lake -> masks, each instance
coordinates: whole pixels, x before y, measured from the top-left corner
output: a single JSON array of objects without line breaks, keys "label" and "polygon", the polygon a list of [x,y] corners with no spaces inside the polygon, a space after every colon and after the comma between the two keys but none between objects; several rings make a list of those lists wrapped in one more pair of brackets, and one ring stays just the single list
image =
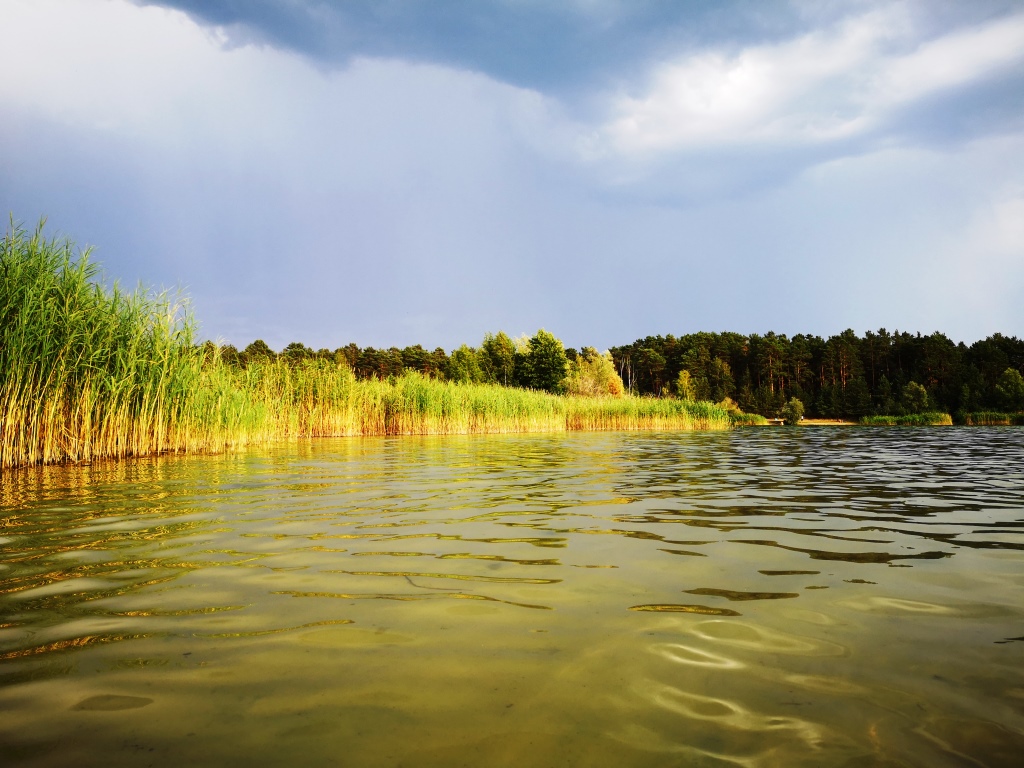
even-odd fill
[{"label": "lake", "polygon": [[630,433],[330,439],[286,444],[221,456],[180,456],[13,471],[0,476],[0,760],[4,766],[865,766],[1020,766],[1024,752],[1024,428],[804,428],[744,428],[724,433]]}]

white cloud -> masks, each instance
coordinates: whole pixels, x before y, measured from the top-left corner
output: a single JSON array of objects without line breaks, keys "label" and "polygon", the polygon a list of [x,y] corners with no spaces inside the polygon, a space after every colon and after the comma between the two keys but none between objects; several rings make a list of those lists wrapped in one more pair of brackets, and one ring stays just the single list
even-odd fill
[{"label": "white cloud", "polygon": [[0,79],[0,94],[7,106],[25,108],[56,121],[130,134],[141,131],[166,133],[179,127],[183,114],[202,120],[195,107],[219,94],[223,102],[225,86],[230,81],[211,36],[191,22],[184,14],[155,7],[143,8],[109,0],[88,3],[51,0],[8,0],[0,10],[0,68],[11,76]]},{"label": "white cloud", "polygon": [[1024,60],[1024,13],[969,30],[955,32],[925,43],[906,55],[892,57],[873,65],[880,73],[873,88],[868,92],[867,107],[875,99],[883,105],[896,105],[926,96],[943,89],[966,85]]},{"label": "white cloud", "polygon": [[921,44],[911,19],[898,5],[843,21],[834,30],[817,30],[779,44],[752,46],[738,52],[706,51],[656,66],[643,95],[620,95],[613,100],[612,117],[601,134],[609,149],[629,155],[727,146],[775,144],[818,144],[860,136],[882,125],[891,112],[941,90],[976,82],[1024,60],[1024,15],[1008,17],[977,28],[955,32]]},{"label": "white cloud", "polygon": [[324,71],[295,54],[253,44],[226,48],[217,30],[202,27],[182,12],[112,0],[6,0],[0,8],[0,73],[0,102],[4,111],[24,113],[53,123],[103,133],[203,164],[215,155],[218,166],[277,166],[311,186],[386,182],[421,174],[426,167],[441,173],[486,175],[505,144],[525,144],[550,155],[573,139],[554,103],[536,92],[503,84],[481,75],[440,66],[361,58],[342,71]]}]

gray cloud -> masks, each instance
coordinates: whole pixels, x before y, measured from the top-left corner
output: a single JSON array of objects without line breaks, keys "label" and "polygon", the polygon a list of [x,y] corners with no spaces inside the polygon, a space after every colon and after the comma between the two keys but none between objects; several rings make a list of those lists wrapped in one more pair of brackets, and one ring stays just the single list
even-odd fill
[{"label": "gray cloud", "polygon": [[[1021,79],[1024,72],[1024,18],[1014,0],[982,0],[968,4],[945,0],[806,2],[799,0],[700,0],[684,3],[667,0],[584,0],[553,4],[536,0],[342,1],[317,0],[135,0],[142,3],[179,9],[216,30],[228,46],[259,42],[300,53],[323,67],[346,69],[365,56],[433,64],[476,73],[550,97],[575,124],[564,124],[562,137],[597,180],[620,193],[681,202],[708,195],[741,193],[770,179],[786,179],[823,160],[868,152],[890,145],[951,144],[1016,129],[1024,119]],[[958,59],[963,62],[961,74],[941,72]],[[538,140],[551,153],[551,135]]]},{"label": "gray cloud", "polygon": [[[995,43],[1016,32],[1005,12],[964,20],[954,6],[933,5],[944,23],[909,10],[891,35],[875,4],[788,5],[745,4],[746,32],[694,23],[692,41],[637,55],[632,64],[579,65],[572,98],[560,94],[570,81],[555,71],[532,89],[484,64],[437,65],[427,56],[369,57],[244,45],[241,27],[232,27],[233,43],[156,8],[56,0],[13,0],[1,10],[0,64],[20,75],[0,82],[0,207],[31,225],[40,214],[82,242],[92,242],[112,277],[188,288],[207,333],[242,345],[260,336],[278,348],[295,339],[314,346],[475,343],[487,331],[531,332],[544,325],[574,345],[623,343],[648,334],[712,329],[822,333],[879,327],[945,332],[968,341],[994,331],[1024,334],[1018,296],[1024,291],[1024,173],[1014,160],[1021,155],[1019,63]],[[709,84],[732,72],[786,72],[786,78],[750,78],[736,103],[688,101],[671,90],[676,71],[696,72]],[[822,75],[820,59],[801,60],[800,45],[842,43],[853,66]],[[961,45],[944,80],[916,57],[950,41]],[[819,135],[822,120],[835,112],[852,126],[846,133]],[[614,19],[617,5],[591,2],[588,19]],[[631,109],[643,118],[639,134],[618,130]],[[44,36],[57,54],[44,58],[28,55]],[[678,109],[697,118],[679,128]],[[567,103],[590,100],[586,111]]]},{"label": "gray cloud", "polygon": [[[806,2],[795,0],[586,0],[552,3],[541,0],[232,0],[134,0],[143,4],[181,9],[203,23],[220,27],[233,43],[259,41],[298,52],[329,65],[346,66],[354,57],[369,56],[438,63],[483,73],[502,81],[551,93],[629,78],[656,62],[689,51],[720,47],[732,49],[781,41],[893,3],[870,0],[855,2]],[[906,0],[901,3],[926,38],[991,20],[1020,9],[1015,0],[976,0],[968,4],[951,0]]]},{"label": "gray cloud", "polygon": [[235,43],[258,41],[299,52],[328,65],[346,66],[354,57],[367,56],[437,63],[480,72],[505,82],[546,91],[560,91],[622,77],[678,47],[789,34],[800,25],[803,14],[794,5],[776,0],[740,0],[724,4],[716,0],[692,0],[683,4],[672,0],[583,0],[555,3],[538,0],[337,0],[142,0],[144,3],[181,9],[206,24],[220,26]]}]

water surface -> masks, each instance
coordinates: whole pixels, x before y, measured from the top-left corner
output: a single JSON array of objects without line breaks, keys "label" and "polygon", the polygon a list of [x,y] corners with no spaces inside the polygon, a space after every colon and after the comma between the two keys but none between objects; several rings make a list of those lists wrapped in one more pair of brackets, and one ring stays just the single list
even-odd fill
[{"label": "water surface", "polygon": [[1024,431],[1018,428],[762,428],[720,433],[626,433],[322,440],[216,457],[175,457],[5,473],[0,480],[0,760],[6,766],[154,765],[462,766],[1019,766],[1024,750]]}]

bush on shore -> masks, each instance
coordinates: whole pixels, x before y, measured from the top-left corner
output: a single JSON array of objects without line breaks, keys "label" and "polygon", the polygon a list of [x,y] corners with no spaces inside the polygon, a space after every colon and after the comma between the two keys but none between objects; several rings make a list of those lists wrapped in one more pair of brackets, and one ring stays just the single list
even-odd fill
[{"label": "bush on shore", "polygon": [[792,397],[782,409],[781,416],[787,425],[794,426],[799,424],[803,417],[804,413],[804,404],[798,398]]}]

